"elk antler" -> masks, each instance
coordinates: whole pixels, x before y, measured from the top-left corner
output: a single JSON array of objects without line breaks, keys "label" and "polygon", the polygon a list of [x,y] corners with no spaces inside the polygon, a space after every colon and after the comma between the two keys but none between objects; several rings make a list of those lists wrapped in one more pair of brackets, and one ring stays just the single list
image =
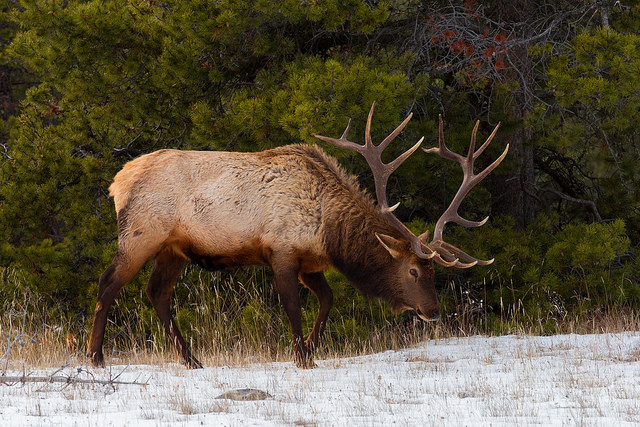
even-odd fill
[{"label": "elk antler", "polygon": [[425,259],[438,258],[437,253],[430,247],[423,244],[419,237],[409,230],[393,213],[399,204],[389,207],[386,196],[387,181],[392,172],[410,156],[420,145],[424,138],[422,138],[412,147],[393,161],[387,164],[383,163],[381,159],[381,153],[389,144],[404,128],[412,117],[413,113],[409,114],[405,120],[377,146],[373,144],[371,136],[371,123],[375,105],[375,101],[371,107],[366,124],[365,135],[365,144],[361,145],[351,142],[346,139],[351,123],[351,118],[340,139],[331,138],[319,135],[313,135],[324,141],[329,142],[339,147],[359,152],[364,156],[373,173],[378,204],[384,217],[406,238],[411,242],[412,251],[418,256]]},{"label": "elk antler", "polygon": [[[462,183],[450,205],[436,223],[432,240],[428,244],[429,231],[423,233],[419,238],[426,247],[439,254],[435,261],[445,265],[452,264],[459,268],[467,268],[476,265],[490,265],[494,260],[480,260],[469,255],[460,249],[442,240],[442,233],[447,222],[453,222],[466,227],[478,227],[486,223],[488,217],[481,221],[470,221],[463,218],[458,214],[458,209],[462,201],[471,189],[501,163],[507,154],[509,147],[508,143],[502,154],[490,165],[477,175],[473,173],[474,161],[486,148],[494,137],[501,123],[499,123],[481,147],[475,152],[476,135],[480,121],[477,121],[471,136],[470,146],[466,157],[450,151],[446,146],[444,140],[443,123],[441,115],[439,115],[439,146],[423,150],[428,153],[435,153],[446,159],[456,161],[461,165],[464,175]],[[456,257],[468,262],[462,264]],[[445,263],[440,262],[439,258],[445,258]]]}]

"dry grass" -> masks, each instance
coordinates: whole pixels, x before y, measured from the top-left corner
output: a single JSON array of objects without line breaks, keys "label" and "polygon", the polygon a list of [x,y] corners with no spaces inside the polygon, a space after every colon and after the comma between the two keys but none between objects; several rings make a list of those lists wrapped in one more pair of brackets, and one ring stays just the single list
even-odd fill
[{"label": "dry grass", "polygon": [[[20,370],[27,373],[30,369],[65,366],[63,365],[80,366],[86,364],[84,335],[72,332],[69,327],[42,323],[37,314],[13,312],[0,317],[0,337],[4,338],[0,343],[0,372]],[[336,359],[404,348],[426,339],[435,339],[472,335],[444,323],[424,325],[419,323],[396,328],[384,328],[374,331],[369,342],[324,343],[316,352],[316,359]],[[206,366],[244,366],[248,364],[275,361],[290,361],[292,357],[288,347],[275,351],[276,346],[268,342],[258,345],[250,339],[240,339],[228,348],[219,342],[212,341],[205,347],[205,338],[200,338],[194,347],[195,353]],[[126,339],[112,339],[105,343],[105,355],[108,362],[115,365],[138,364],[160,365],[175,361],[175,356],[166,339],[161,337],[162,343],[151,342],[145,347],[135,335],[137,331],[128,331]],[[640,320],[637,313],[625,309],[622,313],[611,313],[588,319],[571,319],[562,324],[557,333],[593,334],[640,330]],[[522,326],[520,335],[538,335],[536,328]]]},{"label": "dry grass", "polygon": [[[279,308],[271,308],[276,297],[271,287],[256,284],[269,282],[264,269],[257,269],[243,280],[236,278],[225,278],[225,299],[217,295],[219,288],[203,286],[204,278],[185,283],[189,307],[182,307],[184,299],[173,298],[178,321],[196,356],[207,366],[244,366],[250,363],[292,360],[288,325]],[[27,293],[4,302],[4,309],[0,315],[0,372],[62,366],[66,365],[81,366],[86,363],[85,351],[89,334],[90,322],[78,322],[63,324],[52,322],[41,307],[44,302]],[[445,316],[440,322],[426,323],[415,318],[402,322],[390,317],[386,326],[371,330],[366,337],[357,336],[352,339],[334,340],[329,333],[315,354],[317,359],[337,359],[405,348],[425,340],[485,334],[545,335],[541,321],[532,320],[499,331],[483,328],[476,304],[472,301],[460,300],[457,316]],[[104,348],[106,362],[116,365],[132,363],[158,365],[175,360],[175,355],[154,312],[142,304],[132,310],[120,297],[111,309]],[[640,314],[629,308],[617,308],[612,310],[586,314],[568,315],[557,321],[556,334],[611,333],[640,330]],[[329,327],[354,320],[341,318],[339,314],[332,310]],[[257,304],[258,309],[248,313],[239,308]],[[136,323],[130,319],[143,319]]]},{"label": "dry grass", "polygon": [[[356,359],[344,359],[343,348],[324,346],[321,353],[341,356],[336,359],[319,361],[320,369],[299,371],[290,364],[248,364],[245,356],[272,361],[268,348],[221,352],[204,349],[196,349],[209,369],[195,371],[164,363],[173,360],[171,352],[152,348],[141,350],[125,348],[114,353],[111,359],[113,372],[87,369],[84,375],[103,379],[124,372],[123,379],[148,382],[149,386],[120,386],[113,389],[99,385],[31,384],[4,388],[3,413],[17,413],[31,418],[32,425],[51,423],[63,415],[79,424],[105,424],[126,414],[132,425],[138,420],[169,424],[244,425],[259,421],[288,425],[342,424],[357,425],[386,424],[467,425],[609,425],[619,425],[621,420],[636,426],[640,420],[639,389],[633,364],[620,360],[634,357],[633,341],[619,336],[565,336],[549,337],[516,336],[495,339],[482,337],[431,341],[392,354],[384,353]],[[39,345],[24,334],[27,341],[12,354],[8,364],[33,369],[33,376],[52,369],[36,369],[36,364],[68,358],[66,372],[74,372],[85,362],[81,353],[54,347],[59,354],[39,358],[33,349]],[[275,398],[251,403],[216,399],[220,392],[248,386],[267,391]],[[394,342],[380,340],[359,348],[364,352],[389,349],[373,347]],[[625,322],[601,323],[598,327],[614,333],[610,326],[635,324],[632,316]],[[47,338],[64,340],[63,332],[45,327]],[[446,324],[423,326],[432,329],[429,333],[447,334]],[[126,360],[153,366],[121,366]],[[12,319],[12,328],[21,323],[24,316]],[[394,334],[392,327],[379,331],[380,335]],[[571,322],[566,327],[576,328],[577,323]]]}]

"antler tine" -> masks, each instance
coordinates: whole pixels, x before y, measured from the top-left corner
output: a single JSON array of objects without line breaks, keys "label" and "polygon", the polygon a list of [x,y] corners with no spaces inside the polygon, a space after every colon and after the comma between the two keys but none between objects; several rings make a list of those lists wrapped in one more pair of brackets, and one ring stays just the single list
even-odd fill
[{"label": "antler tine", "polygon": [[[449,150],[444,142],[444,138],[442,117],[439,115],[439,147],[423,150],[429,153],[435,153],[445,158],[456,161],[461,165],[464,174],[462,183],[450,205],[437,222],[434,232],[433,241],[442,240],[442,233],[447,222],[454,222],[466,227],[478,227],[483,225],[489,219],[487,218],[481,221],[472,221],[462,218],[458,213],[459,206],[464,198],[472,188],[494,169],[503,160],[507,153],[509,146],[507,145],[504,152],[490,165],[477,175],[473,173],[474,161],[486,148],[497,132],[498,125],[480,148],[475,152],[476,133],[479,126],[479,120],[475,125],[472,133],[470,145],[467,156],[462,156]],[[419,236],[424,240],[423,236]]]},{"label": "antler tine", "polygon": [[392,212],[400,205],[389,206],[386,195],[386,189],[389,176],[414,152],[418,149],[425,138],[422,138],[412,147],[387,165],[381,161],[381,153],[388,145],[406,126],[412,117],[412,113],[390,134],[377,146],[374,145],[371,136],[371,124],[375,105],[374,101],[369,112],[365,130],[365,144],[361,145],[345,140],[349,129],[350,123],[340,139],[331,138],[318,135],[313,136],[343,148],[359,152],[364,156],[373,174],[375,184],[377,201],[382,214],[402,235],[410,241],[412,250],[417,256],[426,259],[431,259],[438,256],[437,252],[423,244],[420,239],[403,224]]},{"label": "antler tine", "polygon": [[[464,219],[459,215],[458,210],[462,201],[471,189],[501,163],[508,151],[510,145],[507,145],[503,153],[479,174],[473,174],[474,161],[486,148],[493,139],[498,129],[499,123],[491,134],[478,150],[475,150],[476,138],[479,122],[478,120],[473,129],[469,148],[466,157],[448,150],[445,143],[442,117],[439,114],[439,136],[438,147],[423,150],[428,153],[435,153],[444,158],[458,162],[463,170],[463,181],[454,198],[449,206],[438,220],[434,229],[433,237],[430,243],[426,243],[430,237],[428,232],[423,233],[420,238],[424,245],[435,251],[440,255],[434,261],[446,266],[451,266],[451,259],[456,258],[455,266],[459,268],[467,268],[477,265],[489,265],[493,260],[484,261],[473,257],[460,249],[443,241],[442,236],[446,223],[453,222],[466,227],[479,227],[486,223],[488,217],[480,221],[472,221]],[[459,262],[457,258],[467,261],[467,263]],[[441,258],[450,259],[446,261]]]},{"label": "antler tine", "polygon": [[414,152],[419,148],[425,138],[423,136],[416,144],[394,160],[386,165],[391,174],[399,166]]},{"label": "antler tine", "polygon": [[371,126],[372,118],[375,107],[376,102],[374,100],[373,102],[369,112],[366,124],[365,135],[365,147],[368,147],[372,149],[375,148],[372,141],[371,134]]},{"label": "antler tine", "polygon": [[469,146],[466,159],[468,163],[469,161],[473,162],[476,159],[475,152],[476,136],[477,132],[480,122],[481,121],[477,120],[473,129]]},{"label": "antler tine", "polygon": [[444,139],[444,129],[442,116],[443,115],[439,114],[439,126],[438,147],[435,147],[427,149],[423,148],[426,153],[434,153],[446,159],[455,161],[461,164],[461,165],[465,162],[466,158],[450,150],[446,146]]},{"label": "antler tine", "polygon": [[476,179],[476,183],[480,181],[485,177],[494,169],[499,165],[506,156],[508,152],[510,146],[511,145],[507,144],[504,151],[503,152],[499,157],[481,172],[479,174],[475,175]]},{"label": "antler tine", "polygon": [[333,138],[320,135],[314,133],[313,136],[323,141],[331,143],[339,147],[360,152],[364,147],[360,145],[347,140],[346,138],[350,129],[351,123],[351,119],[349,119],[346,127],[340,139]]},{"label": "antler tine", "polygon": [[457,257],[469,263],[458,263],[461,265],[455,265],[459,268],[468,268],[477,265],[489,265],[493,263],[495,259],[485,260],[480,260],[470,255],[458,248],[446,242],[442,241],[433,244],[433,246],[437,247],[438,252],[443,255],[448,254],[452,257]]},{"label": "antler tine", "polygon": [[446,261],[446,260],[442,258],[441,254],[434,252],[436,255],[434,259],[435,262],[445,267],[451,267],[456,266],[459,264],[463,264],[456,258],[451,261]]},{"label": "antler tine", "polygon": [[497,132],[502,122],[498,122],[491,134],[489,136],[480,148],[474,153],[473,158],[474,160],[482,154],[482,153],[490,143],[493,139]]},{"label": "antler tine", "polygon": [[351,118],[349,118],[348,123],[340,139],[346,141],[346,138],[350,130],[351,122]]},{"label": "antler tine", "polygon": [[[463,269],[472,267],[476,265],[485,265],[490,264],[494,260],[486,261],[481,261],[470,256],[457,248],[453,247],[456,250],[454,255],[453,251],[449,251],[441,246],[437,246],[437,253],[435,248],[430,248],[437,254],[434,259],[435,262],[445,267],[454,267]],[[463,259],[471,262],[465,263],[460,261],[456,256],[458,256]],[[436,245],[428,245],[432,247]]]},{"label": "antler tine", "polygon": [[404,129],[411,119],[413,115],[412,111],[399,126],[381,142],[378,146],[378,150],[381,152],[385,149],[392,140],[394,140],[397,135]]}]

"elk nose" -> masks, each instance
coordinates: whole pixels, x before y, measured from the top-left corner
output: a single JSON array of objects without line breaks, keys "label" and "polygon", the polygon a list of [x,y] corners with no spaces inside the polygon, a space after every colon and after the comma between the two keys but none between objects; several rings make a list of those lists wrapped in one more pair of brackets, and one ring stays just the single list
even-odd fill
[{"label": "elk nose", "polygon": [[435,321],[439,320],[440,316],[440,312],[439,308],[434,308],[436,309],[429,310],[428,309],[426,313],[423,313],[420,309],[416,309],[418,316],[422,319],[426,321]]},{"label": "elk nose", "polygon": [[427,310],[427,314],[429,318],[429,320],[434,321],[435,321],[439,320],[440,316],[440,311],[439,306],[436,306],[436,307],[430,310]]}]

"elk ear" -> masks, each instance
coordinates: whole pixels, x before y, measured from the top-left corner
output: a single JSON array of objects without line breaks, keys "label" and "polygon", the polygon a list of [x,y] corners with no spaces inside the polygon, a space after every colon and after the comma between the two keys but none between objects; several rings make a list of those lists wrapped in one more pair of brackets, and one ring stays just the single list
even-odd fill
[{"label": "elk ear", "polygon": [[398,258],[401,253],[397,248],[401,247],[402,245],[400,241],[388,235],[375,233],[375,235],[382,245],[390,254],[394,258]]}]

